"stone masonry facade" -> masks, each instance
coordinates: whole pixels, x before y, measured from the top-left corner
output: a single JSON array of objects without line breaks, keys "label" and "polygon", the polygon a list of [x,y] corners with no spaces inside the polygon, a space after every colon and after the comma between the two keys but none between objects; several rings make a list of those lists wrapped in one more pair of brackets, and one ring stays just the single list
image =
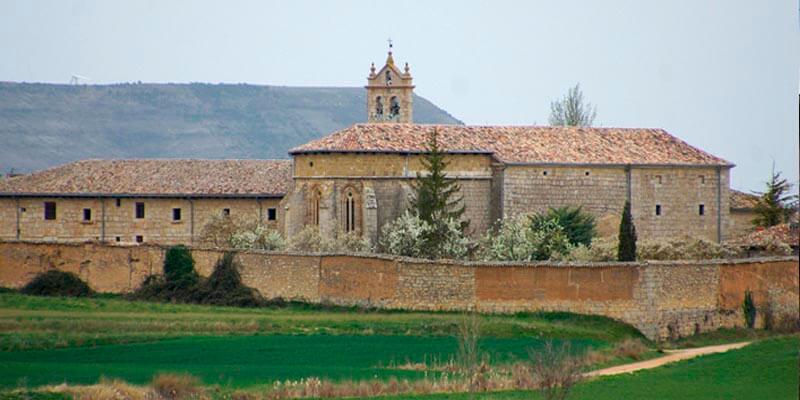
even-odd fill
[{"label": "stone masonry facade", "polygon": [[[745,291],[750,290],[760,311],[769,306],[778,318],[800,318],[800,263],[796,257],[688,262],[563,264],[549,263],[468,263],[357,255],[314,254],[290,254],[249,251],[236,253],[244,283],[256,289],[264,296],[311,302],[413,310],[475,310],[492,313],[507,313],[523,311],[561,311],[607,316],[633,325],[651,339],[675,338],[725,327],[741,326],[744,322],[741,310]],[[95,243],[0,242],[0,286],[21,287],[37,274],[50,269],[57,269],[76,273],[94,289],[103,292],[128,292],[138,287],[148,275],[161,273],[166,247],[157,245],[117,246]],[[192,248],[197,270],[203,276],[209,275],[223,250]],[[760,316],[756,325],[764,324]]]}]

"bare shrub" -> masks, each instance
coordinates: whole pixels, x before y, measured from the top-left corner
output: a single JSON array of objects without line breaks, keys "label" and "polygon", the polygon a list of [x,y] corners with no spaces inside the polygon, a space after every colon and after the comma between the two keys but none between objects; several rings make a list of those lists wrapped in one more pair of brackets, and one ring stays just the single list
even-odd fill
[{"label": "bare shrub", "polygon": [[614,355],[621,357],[629,358],[635,360],[639,360],[642,354],[646,352],[648,348],[642,341],[638,339],[628,338],[621,342],[616,345],[614,349]]},{"label": "bare shrub", "polygon": [[108,379],[102,376],[96,385],[76,386],[60,385],[52,388],[50,391],[56,393],[63,393],[67,394],[71,397],[80,400],[115,400],[119,399],[138,400],[144,400],[151,399],[155,397],[152,392],[148,389],[131,385],[119,379]]},{"label": "bare shrub", "polygon": [[552,341],[548,340],[540,350],[529,349],[529,357],[532,364],[532,371],[534,380],[545,400],[562,400],[566,399],[572,387],[582,379],[582,362],[571,354],[571,347],[569,342],[565,341],[558,347]]},{"label": "bare shrub", "polygon": [[476,313],[472,313],[462,319],[459,325],[458,334],[458,350],[456,356],[456,363],[459,372],[469,383],[469,392],[486,390],[487,383],[487,379],[486,375],[489,370],[486,354],[480,349],[479,344],[481,326],[481,322]]},{"label": "bare shrub", "polygon": [[198,397],[202,394],[202,390],[200,386],[200,381],[194,376],[186,374],[162,373],[154,376],[151,383],[153,390],[160,396],[166,399],[177,400]]}]

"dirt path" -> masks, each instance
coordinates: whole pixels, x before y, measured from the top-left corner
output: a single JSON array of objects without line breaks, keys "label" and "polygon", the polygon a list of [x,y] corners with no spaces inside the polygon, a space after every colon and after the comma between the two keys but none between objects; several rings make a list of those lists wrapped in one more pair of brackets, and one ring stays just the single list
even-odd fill
[{"label": "dirt path", "polygon": [[654,359],[592,371],[585,374],[586,377],[607,376],[634,372],[639,370],[655,368],[670,363],[709,354],[720,353],[735,349],[739,349],[746,346],[752,342],[742,342],[738,343],[710,346],[688,349],[665,351],[667,355]]}]

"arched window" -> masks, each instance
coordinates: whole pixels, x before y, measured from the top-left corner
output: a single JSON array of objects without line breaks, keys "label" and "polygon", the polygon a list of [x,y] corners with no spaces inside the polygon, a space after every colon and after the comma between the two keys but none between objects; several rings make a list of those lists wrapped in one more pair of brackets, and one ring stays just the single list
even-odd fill
[{"label": "arched window", "polygon": [[376,115],[383,115],[384,107],[383,108],[382,98],[381,96],[377,96],[376,99],[376,111],[375,109]]},{"label": "arched window", "polygon": [[390,99],[390,116],[394,117],[395,116],[399,115],[400,111],[400,106],[396,96],[392,96]]},{"label": "arched window", "polygon": [[308,204],[308,223],[312,225],[319,225],[320,219],[320,204],[322,195],[319,189],[313,188],[311,191],[311,195]]},{"label": "arched window", "polygon": [[359,194],[354,188],[348,187],[343,191],[342,208],[342,228],[345,233],[357,232],[360,231]]},{"label": "arched window", "polygon": [[385,79],[387,84],[391,84],[392,80],[392,78],[390,70],[387,69],[385,72]]}]

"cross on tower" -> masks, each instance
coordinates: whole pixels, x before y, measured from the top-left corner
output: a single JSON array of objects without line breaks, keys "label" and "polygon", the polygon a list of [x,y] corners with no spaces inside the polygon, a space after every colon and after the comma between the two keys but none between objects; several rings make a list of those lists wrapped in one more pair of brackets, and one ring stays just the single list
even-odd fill
[{"label": "cross on tower", "polygon": [[391,51],[393,46],[393,43],[391,38],[388,38],[387,41],[389,46],[389,50]]}]

